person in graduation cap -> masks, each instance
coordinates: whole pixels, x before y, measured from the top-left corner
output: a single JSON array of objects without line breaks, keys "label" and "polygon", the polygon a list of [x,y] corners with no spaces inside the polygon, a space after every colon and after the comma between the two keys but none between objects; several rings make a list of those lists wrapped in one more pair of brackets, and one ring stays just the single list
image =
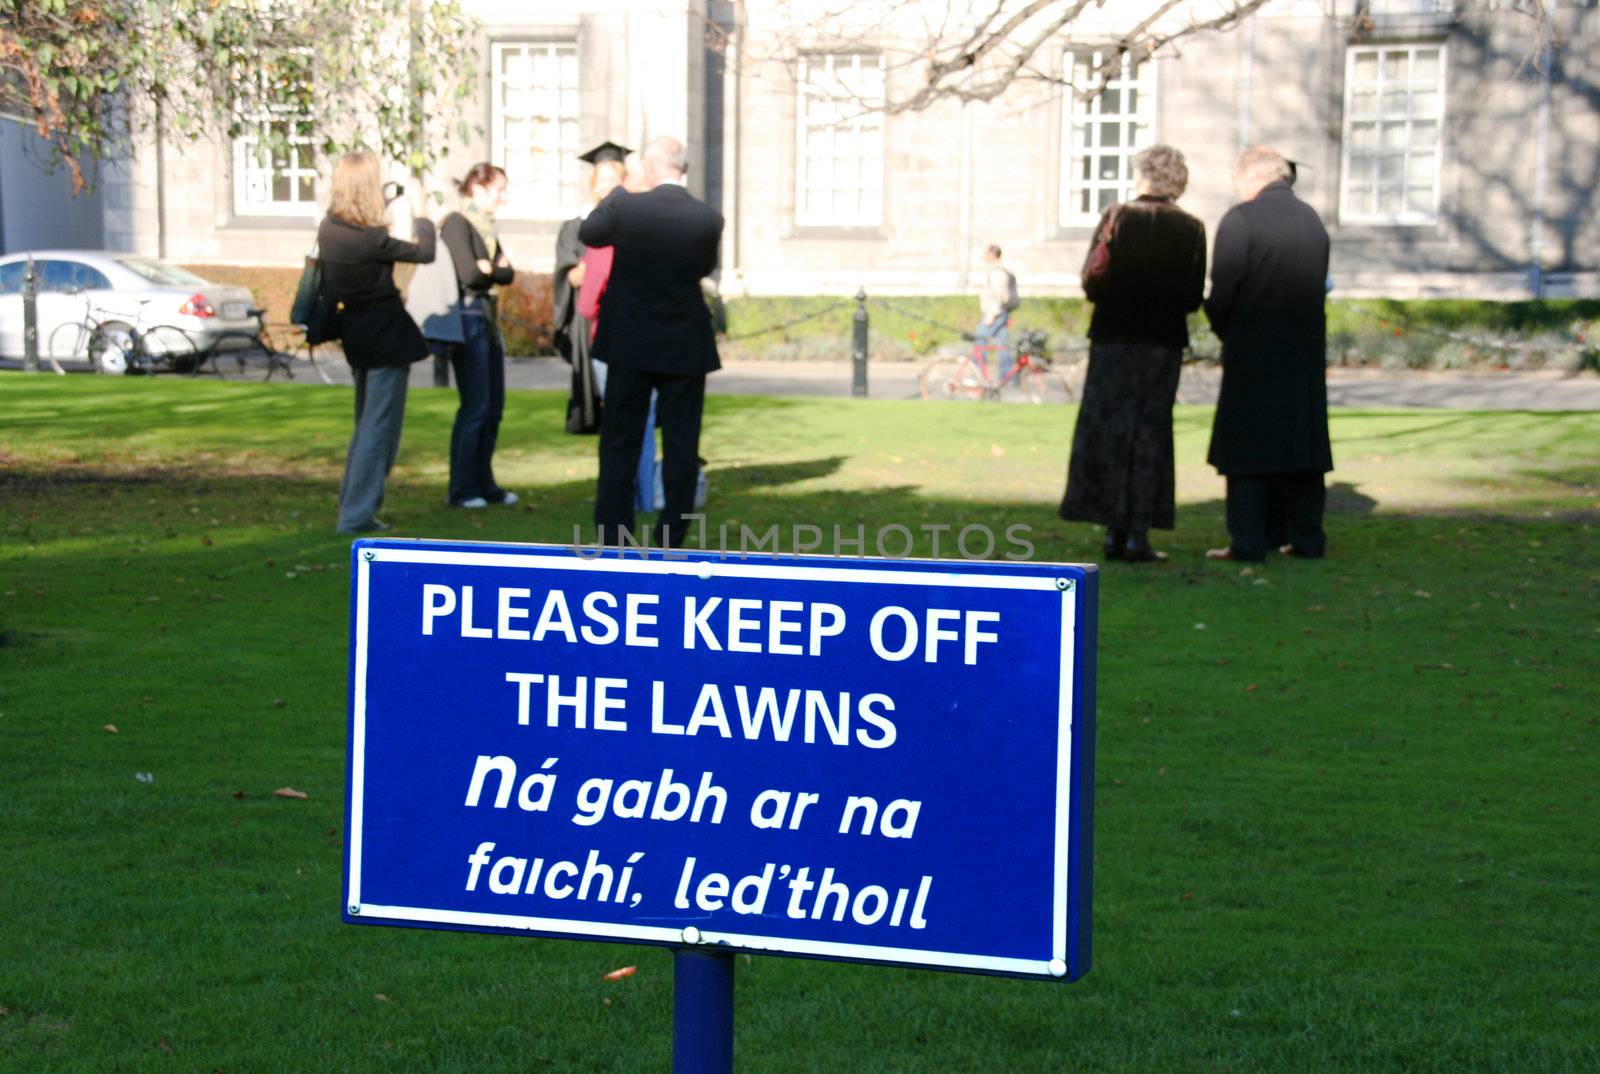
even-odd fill
[{"label": "person in graduation cap", "polygon": [[[591,357],[592,327],[578,310],[578,296],[587,268],[584,263],[585,248],[578,238],[578,229],[589,212],[587,207],[582,214],[562,224],[557,238],[553,286],[554,342],[560,354],[572,367],[566,431],[576,434],[598,433],[601,383]],[[590,207],[623,182],[626,173],[625,160],[628,148],[606,140],[578,158],[591,165]]]}]

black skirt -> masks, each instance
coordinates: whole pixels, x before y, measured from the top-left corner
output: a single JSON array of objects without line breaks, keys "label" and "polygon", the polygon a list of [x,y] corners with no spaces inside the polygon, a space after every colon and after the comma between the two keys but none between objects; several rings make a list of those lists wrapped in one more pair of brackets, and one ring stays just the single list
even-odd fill
[{"label": "black skirt", "polygon": [[1096,523],[1118,530],[1172,529],[1175,517],[1174,464],[1172,413],[1181,366],[1182,351],[1174,347],[1142,342],[1093,342],[1070,458],[1067,485],[1058,513],[1065,520]]},{"label": "black skirt", "polygon": [[366,369],[410,364],[427,356],[429,352],[425,339],[399,297],[395,296],[357,307],[345,307],[342,313],[342,343],[344,354],[352,367]]}]

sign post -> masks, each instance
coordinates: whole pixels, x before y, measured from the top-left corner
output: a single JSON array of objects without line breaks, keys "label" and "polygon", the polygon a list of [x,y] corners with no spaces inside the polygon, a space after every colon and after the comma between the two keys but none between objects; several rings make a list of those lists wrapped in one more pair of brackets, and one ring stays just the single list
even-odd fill
[{"label": "sign post", "polygon": [[350,719],[344,917],[346,922],[653,944],[674,949],[676,1070],[731,1071],[734,953],[739,951],[1069,981],[1089,970],[1096,574],[1094,567],[997,561],[927,561],[701,553],[602,556],[571,548],[366,539],[353,547]]}]

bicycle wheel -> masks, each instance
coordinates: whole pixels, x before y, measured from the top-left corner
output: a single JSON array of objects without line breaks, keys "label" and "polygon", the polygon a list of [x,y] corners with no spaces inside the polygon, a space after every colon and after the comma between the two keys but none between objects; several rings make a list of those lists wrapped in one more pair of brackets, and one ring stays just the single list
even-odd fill
[{"label": "bicycle wheel", "polygon": [[156,325],[144,331],[139,338],[140,353],[138,364],[154,371],[162,366],[178,373],[196,374],[206,358],[205,352],[187,332],[175,326],[167,325]]},{"label": "bicycle wheel", "polygon": [[323,384],[331,386],[338,383],[332,373],[332,359],[326,356],[319,361],[317,354],[317,345],[305,344],[303,348],[304,356]]},{"label": "bicycle wheel", "polygon": [[1018,378],[1026,398],[1031,402],[1038,404],[1052,403],[1061,404],[1073,401],[1074,393],[1066,377],[1047,363],[1035,358],[1030,358],[1025,368],[1021,370]]},{"label": "bicycle wheel", "polygon": [[233,332],[220,335],[212,344],[207,353],[212,371],[221,377],[235,379],[254,378],[258,373],[270,377],[275,365],[273,352],[263,344],[258,336],[244,332]]},{"label": "bicycle wheel", "polygon": [[984,398],[988,389],[988,384],[971,360],[965,357],[940,357],[929,362],[919,377],[919,386],[922,398],[926,400],[965,401],[977,401]]},{"label": "bicycle wheel", "polygon": [[60,361],[83,361],[88,359],[87,345],[91,333],[89,327],[80,323],[73,322],[60,324],[49,336],[42,357],[58,375],[66,374]]}]

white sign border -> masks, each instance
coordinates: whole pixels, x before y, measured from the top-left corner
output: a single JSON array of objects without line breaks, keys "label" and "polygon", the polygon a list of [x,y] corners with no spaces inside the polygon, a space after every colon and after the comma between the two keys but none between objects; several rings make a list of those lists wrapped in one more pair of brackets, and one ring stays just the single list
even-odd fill
[{"label": "white sign border", "polygon": [[1077,633],[1076,586],[1049,577],[899,569],[776,565],[685,560],[568,557],[557,554],[443,550],[424,548],[363,547],[359,551],[355,584],[347,889],[350,917],[559,934],[566,937],[688,946],[683,929],[361,903],[361,894],[370,590],[370,571],[375,563],[419,563],[613,573],[688,574],[703,579],[726,577],[1027,590],[1059,590],[1061,595],[1061,667],[1058,698],[1058,728],[1051,959],[1037,960],[698,930],[698,945],[727,945],[741,950],[1043,977],[1065,977],[1067,970],[1070,861],[1072,707]]}]

